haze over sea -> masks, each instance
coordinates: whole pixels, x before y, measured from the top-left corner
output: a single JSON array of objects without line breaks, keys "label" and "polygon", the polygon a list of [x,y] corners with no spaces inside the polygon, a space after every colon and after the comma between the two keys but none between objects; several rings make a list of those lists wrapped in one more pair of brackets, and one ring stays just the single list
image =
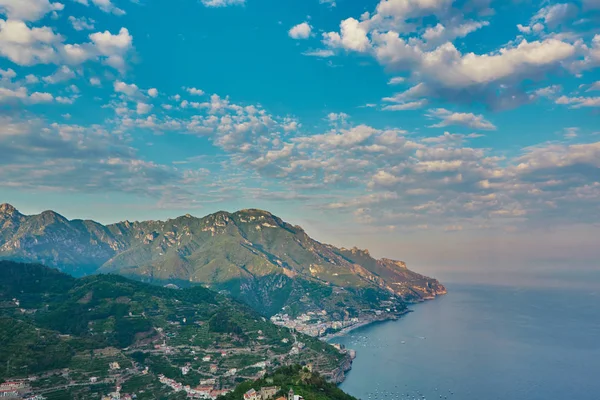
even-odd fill
[{"label": "haze over sea", "polygon": [[[435,300],[412,306],[414,311],[398,321],[386,322],[362,328],[334,340],[356,350],[358,355],[341,389],[363,400],[420,398],[435,399],[444,398],[458,400],[556,400],[561,399],[598,400],[600,391],[600,305],[600,286],[589,281],[578,288],[569,280],[568,287],[527,287],[448,283],[449,294]],[[595,283],[600,282],[595,274],[589,274]]]}]

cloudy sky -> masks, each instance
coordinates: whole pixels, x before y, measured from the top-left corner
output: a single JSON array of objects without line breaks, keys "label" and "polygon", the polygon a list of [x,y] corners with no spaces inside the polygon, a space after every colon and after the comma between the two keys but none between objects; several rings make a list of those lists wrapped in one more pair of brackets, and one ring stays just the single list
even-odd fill
[{"label": "cloudy sky", "polygon": [[120,220],[162,219],[188,213],[200,216],[222,209],[263,208],[304,227],[315,238],[338,245],[369,247],[375,255],[402,258],[428,272],[458,271],[491,273],[512,268],[598,267],[600,227],[600,1],[466,0],[289,0],[0,0],[0,202],[10,202],[26,214],[52,208],[70,218],[91,218],[106,223]]}]

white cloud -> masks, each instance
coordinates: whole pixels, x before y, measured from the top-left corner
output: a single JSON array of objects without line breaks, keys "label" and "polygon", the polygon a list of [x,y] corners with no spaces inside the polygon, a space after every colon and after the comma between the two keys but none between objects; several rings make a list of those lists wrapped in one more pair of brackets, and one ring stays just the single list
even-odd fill
[{"label": "white cloud", "polygon": [[106,58],[106,63],[119,71],[125,69],[125,61],[124,57],[132,48],[132,43],[133,39],[126,28],[121,28],[118,34],[114,35],[109,32],[110,31],[99,32],[89,35],[90,39],[95,45],[100,55]]},{"label": "white cloud", "polygon": [[388,85],[397,85],[405,82],[406,80],[406,78],[402,77],[393,77],[388,81]]},{"label": "white cloud", "polygon": [[145,103],[141,102],[138,102],[136,106],[136,110],[137,114],[142,115],[147,114],[152,110],[153,106],[150,104]]},{"label": "white cloud", "polygon": [[44,17],[48,13],[54,11],[61,11],[65,6],[61,3],[56,2],[52,3],[47,0],[0,0],[0,14],[5,14],[10,19],[24,21],[36,21]]},{"label": "white cloud", "polygon": [[193,95],[200,96],[204,95],[205,92],[203,90],[192,87],[189,87],[185,89],[189,94]]},{"label": "white cloud", "polygon": [[589,88],[585,91],[600,91],[600,81],[598,81],[596,82],[591,84]]},{"label": "white cloud", "polygon": [[126,84],[125,82],[119,81],[115,81],[113,87],[114,85],[114,90],[119,93],[123,93],[130,97],[135,97],[139,95],[139,88],[134,84]]},{"label": "white cloud", "polygon": [[380,44],[377,51],[377,55],[381,62],[392,67],[403,69],[410,65],[416,66],[421,74],[425,74],[430,81],[436,82],[450,88],[464,88],[473,85],[483,85],[515,77],[522,77],[531,75],[535,71],[542,70],[546,67],[556,66],[560,62],[575,55],[575,46],[555,39],[530,42],[523,40],[515,47],[503,49],[495,54],[477,55],[473,53],[461,54],[452,43],[447,43],[426,54],[416,47],[412,47],[397,36],[387,35],[378,39]]},{"label": "white cloud", "polygon": [[442,108],[429,110],[428,116],[440,119],[440,122],[431,126],[432,127],[444,127],[452,125],[460,125],[476,129],[492,130],[496,130],[496,128],[492,123],[488,121],[481,115],[476,115],[472,113],[464,113],[452,112]]},{"label": "white cloud", "polygon": [[447,27],[440,23],[439,23],[434,27],[427,28],[421,37],[426,40],[428,46],[437,46],[448,41],[452,41],[457,38],[462,38],[475,31],[490,24],[486,21],[478,22],[480,21],[469,21],[462,24]]},{"label": "white cloud", "polygon": [[156,88],[152,88],[147,91],[147,92],[150,97],[155,98],[158,96],[158,90]]},{"label": "white cloud", "polygon": [[289,30],[288,33],[289,36],[294,39],[306,39],[310,37],[311,32],[312,28],[307,22],[303,22],[297,25],[296,25]]},{"label": "white cloud", "polygon": [[319,4],[323,4],[328,6],[332,8],[335,7],[336,7],[336,0],[319,0]]},{"label": "white cloud", "polygon": [[334,32],[323,33],[323,41],[325,45],[334,48],[341,48],[361,52],[365,52],[371,49],[371,45],[367,35],[367,31],[363,23],[360,22],[353,18],[349,18],[342,21],[340,25],[340,33]]},{"label": "white cloud", "polygon": [[389,105],[382,107],[382,110],[389,111],[393,111],[414,110],[419,109],[423,107],[429,103],[426,99],[420,99],[422,100],[408,102]]},{"label": "white cloud", "polygon": [[63,64],[76,65],[91,60],[104,60],[106,64],[121,71],[125,69],[125,57],[132,48],[132,38],[126,28],[121,28],[118,34],[112,35],[109,31],[93,33],[89,35],[91,42],[82,44],[64,44],[64,37],[55,33],[50,27],[38,27],[30,28],[23,21],[6,20],[0,19],[0,54],[19,65],[27,66],[39,64]]},{"label": "white cloud", "polygon": [[84,17],[77,18],[73,16],[69,16],[69,21],[72,25],[74,29],[78,31],[89,30],[93,30],[94,28],[95,21],[92,19]]},{"label": "white cloud", "polygon": [[119,16],[126,15],[125,11],[117,7],[113,4],[111,0],[72,0],[83,5],[89,6],[90,2],[104,12],[113,14]]},{"label": "white cloud", "polygon": [[532,19],[531,26],[534,26],[536,22],[540,22],[541,21],[551,28],[553,28],[562,23],[573,19],[577,16],[579,9],[574,3],[560,3],[558,4],[549,5],[540,9]]},{"label": "white cloud", "polygon": [[32,74],[28,74],[25,78],[26,83],[30,84],[34,84],[39,83],[39,78]]},{"label": "white cloud", "polygon": [[0,103],[2,103],[18,99],[22,100],[27,98],[27,89],[22,87],[21,88],[13,89],[8,88],[0,87]]},{"label": "white cloud", "polygon": [[101,83],[100,79],[96,77],[93,77],[89,79],[90,84],[93,86],[100,86],[101,84]]},{"label": "white cloud", "polygon": [[16,72],[13,70],[9,68],[6,70],[4,70],[0,69],[0,75],[3,81],[4,80],[8,80],[10,81],[17,76]]},{"label": "white cloud", "polygon": [[17,64],[22,65],[32,65],[40,63],[54,63],[59,57],[54,46],[63,41],[62,36],[54,33],[52,29],[47,27],[35,28],[29,28],[24,22],[15,20],[4,20],[0,19],[0,54]]},{"label": "white cloud", "polygon": [[[519,37],[497,50],[482,54],[460,51],[452,42],[488,25],[488,20],[466,20],[457,9],[452,8],[453,0],[381,0],[373,14],[366,12],[359,19],[348,18],[341,21],[339,32],[328,32],[323,34],[323,43],[332,50],[341,49],[371,55],[389,71],[407,71],[410,79],[423,84],[423,95],[460,103],[482,102],[494,109],[510,108],[532,100],[526,92],[523,81],[532,78],[539,79],[550,73],[561,70],[571,71],[573,63],[585,50],[585,46],[576,40],[576,35],[546,35],[542,40],[528,41]],[[533,22],[531,26],[518,26],[522,32],[539,32],[545,29],[544,23],[557,24],[573,15],[574,5],[545,8],[543,15],[536,19],[544,22]],[[422,18],[437,18],[437,23],[423,31],[418,30]],[[587,68],[594,64],[590,54]],[[600,63],[600,49],[597,62]]]},{"label": "white cloud", "polygon": [[35,92],[31,94],[29,98],[30,102],[35,103],[44,103],[51,102],[55,99],[54,98],[50,93],[40,92]]},{"label": "white cloud", "polygon": [[203,5],[207,7],[224,7],[236,5],[243,5],[245,4],[245,0],[201,0]]},{"label": "white cloud", "polygon": [[308,56],[318,57],[322,58],[326,58],[334,56],[335,54],[332,50],[328,49],[317,49],[313,50],[309,50],[302,53],[303,55]]},{"label": "white cloud", "polygon": [[51,75],[42,78],[45,82],[50,84],[54,84],[70,80],[75,78],[76,76],[75,72],[66,66],[61,66],[63,67],[58,68],[56,72]]},{"label": "white cloud", "polygon": [[570,105],[570,108],[595,107],[600,107],[600,97],[584,97],[580,96],[576,97],[569,97],[563,95],[556,99],[556,104],[565,105]]}]

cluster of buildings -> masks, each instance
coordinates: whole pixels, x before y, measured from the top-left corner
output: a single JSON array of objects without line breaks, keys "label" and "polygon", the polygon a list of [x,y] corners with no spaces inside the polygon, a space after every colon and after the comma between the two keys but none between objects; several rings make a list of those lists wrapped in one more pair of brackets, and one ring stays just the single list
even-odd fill
[{"label": "cluster of buildings", "polygon": [[[279,392],[280,388],[275,386],[270,387],[263,387],[258,391],[251,389],[246,392],[243,396],[243,400],[270,400]],[[286,398],[281,398],[284,399]]]},{"label": "cluster of buildings", "polygon": [[359,322],[359,318],[353,318],[341,321],[334,321],[330,320],[325,309],[317,312],[307,312],[293,319],[287,314],[277,314],[271,317],[271,322],[277,325],[286,327],[314,337],[319,337],[325,335],[328,330],[340,330],[353,325]]},{"label": "cluster of buildings", "polygon": [[18,381],[12,381],[10,382],[5,382],[0,385],[0,398],[17,398],[20,394],[25,388],[25,383]]},{"label": "cluster of buildings", "polygon": [[178,382],[173,379],[168,378],[161,374],[159,377],[160,382],[168,386],[175,391],[185,391],[189,398],[206,399],[210,399],[215,400],[218,396],[223,395],[229,392],[229,390],[216,390],[212,384],[208,384],[211,380],[201,382],[201,385],[195,388],[192,388],[188,385],[184,385]]},{"label": "cluster of buildings", "polygon": [[[243,396],[243,400],[269,400],[273,398],[280,390],[280,388],[274,386],[272,387],[264,387],[257,391],[253,389],[248,390]],[[302,396],[295,395],[293,389],[290,389],[287,396],[288,397],[282,396],[275,400],[304,400]]]},{"label": "cluster of buildings", "polygon": [[45,398],[39,395],[37,396],[29,396],[25,394],[30,392],[30,386],[23,381],[8,381],[0,384],[0,399],[20,399],[25,398],[29,400],[44,400]]}]

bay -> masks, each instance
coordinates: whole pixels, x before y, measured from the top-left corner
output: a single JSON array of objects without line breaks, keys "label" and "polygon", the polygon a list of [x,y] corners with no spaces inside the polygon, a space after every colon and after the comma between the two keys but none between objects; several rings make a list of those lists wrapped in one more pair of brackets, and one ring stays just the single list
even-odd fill
[{"label": "bay", "polygon": [[363,400],[400,399],[414,398],[468,400],[550,400],[559,399],[596,400],[600,398],[600,291],[591,290],[538,289],[498,286],[474,285],[451,285],[448,294],[435,300],[412,306],[413,312],[396,321],[390,321],[364,327],[332,340],[357,351],[357,357],[341,388],[345,391]]}]

